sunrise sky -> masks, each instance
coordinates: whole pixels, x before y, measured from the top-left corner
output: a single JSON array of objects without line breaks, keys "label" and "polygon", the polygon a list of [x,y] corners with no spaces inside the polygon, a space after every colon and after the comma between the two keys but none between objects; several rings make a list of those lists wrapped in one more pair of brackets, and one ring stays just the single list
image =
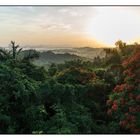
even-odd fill
[{"label": "sunrise sky", "polygon": [[113,46],[116,41],[120,39],[126,42],[140,42],[140,7],[125,7],[121,6],[121,7],[94,6],[84,6],[80,7],[76,6],[71,7],[69,6],[8,6],[0,6],[0,46],[7,45],[11,40],[15,40],[18,43],[25,45],[48,45],[80,47],[86,46],[95,47],[109,46]]}]

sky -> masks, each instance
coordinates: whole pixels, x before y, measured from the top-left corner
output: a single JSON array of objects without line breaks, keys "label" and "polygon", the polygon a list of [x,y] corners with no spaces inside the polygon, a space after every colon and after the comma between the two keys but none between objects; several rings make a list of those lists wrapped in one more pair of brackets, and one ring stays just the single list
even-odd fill
[{"label": "sky", "polygon": [[8,45],[11,40],[13,40],[20,44],[24,45],[35,46],[39,46],[43,45],[69,47],[67,46],[78,47],[88,46],[91,47],[97,47],[114,46],[115,42],[120,39],[127,43],[140,42],[140,28],[139,30],[140,24],[140,7],[136,6],[135,7],[129,6],[131,7],[99,6],[55,6],[0,6],[0,46],[4,46]]}]

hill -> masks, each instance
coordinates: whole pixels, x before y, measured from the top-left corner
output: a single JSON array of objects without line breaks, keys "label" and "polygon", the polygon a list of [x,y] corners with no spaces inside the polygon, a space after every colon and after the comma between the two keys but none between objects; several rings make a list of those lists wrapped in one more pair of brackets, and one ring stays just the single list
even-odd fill
[{"label": "hill", "polygon": [[42,66],[43,65],[47,65],[51,63],[64,63],[65,61],[69,61],[78,59],[82,59],[82,57],[72,54],[66,53],[61,54],[57,54],[51,51],[44,51],[39,53],[39,58],[35,60],[34,59],[35,64]]},{"label": "hill", "polygon": [[57,53],[66,53],[73,54],[78,56],[85,57],[90,59],[94,59],[94,57],[101,56],[99,57],[104,57],[105,56],[105,52],[102,50],[105,48],[98,48],[84,47],[79,47],[81,48],[77,48],[63,49],[58,49],[52,50],[52,52]]}]

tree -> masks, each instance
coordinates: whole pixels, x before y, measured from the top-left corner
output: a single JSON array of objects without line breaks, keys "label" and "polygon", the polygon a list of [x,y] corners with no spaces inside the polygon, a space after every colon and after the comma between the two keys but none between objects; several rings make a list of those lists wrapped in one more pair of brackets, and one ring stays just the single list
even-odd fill
[{"label": "tree", "polygon": [[127,58],[123,61],[122,66],[124,67],[124,71],[123,73],[125,77],[124,78],[123,83],[122,83],[114,88],[113,93],[114,94],[110,95],[110,99],[107,101],[107,105],[110,107],[108,111],[108,114],[112,116],[113,115],[116,120],[119,124],[121,129],[127,133],[140,133],[140,92],[140,61],[139,63],[140,57],[140,47],[139,45],[135,45],[135,47],[132,53],[132,55]]},{"label": "tree", "polygon": [[31,49],[30,50],[24,51],[23,54],[23,59],[24,61],[28,61],[39,58],[39,52],[35,51],[37,50]]},{"label": "tree", "polygon": [[22,48],[20,48],[19,45],[16,45],[15,41],[11,41],[10,46],[11,49],[10,50],[2,49],[1,47],[0,52],[0,60],[3,61],[12,59],[14,60],[18,60],[29,61],[34,59],[39,58],[39,52],[35,51],[37,50],[33,50],[31,49],[26,52],[22,50],[24,49]]},{"label": "tree", "polygon": [[15,45],[15,41],[11,41],[10,47],[11,45],[12,49],[12,58],[15,59],[16,59],[19,54],[22,50],[22,48],[19,48],[19,45]]}]

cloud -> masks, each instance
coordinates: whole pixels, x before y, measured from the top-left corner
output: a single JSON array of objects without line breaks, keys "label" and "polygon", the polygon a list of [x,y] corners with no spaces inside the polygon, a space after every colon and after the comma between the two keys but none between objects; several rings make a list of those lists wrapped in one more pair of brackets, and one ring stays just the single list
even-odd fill
[{"label": "cloud", "polygon": [[64,9],[59,9],[58,12],[64,14],[66,14],[68,16],[80,17],[83,16],[83,15],[80,10],[79,13],[76,9],[70,8],[67,9],[63,8]]},{"label": "cloud", "polygon": [[42,28],[45,29],[49,31],[56,31],[54,32],[59,31],[63,32],[70,31],[72,29],[70,24],[63,24],[65,23],[57,24],[55,22],[55,24],[41,25]]},{"label": "cloud", "polygon": [[58,27],[58,30],[62,31],[69,31],[73,29],[73,31],[75,31],[80,30],[78,31],[84,30],[85,22],[89,22],[87,21],[94,15],[93,13],[95,12],[90,13],[95,9],[90,7],[89,8],[81,7],[56,7],[42,6],[44,7],[38,6],[14,6],[10,7],[6,6],[7,7],[0,7],[0,20],[2,21],[0,24],[0,25],[9,26],[9,25],[13,26],[13,24],[16,26],[23,26],[22,28],[24,28],[24,26],[30,31],[31,28],[29,27],[31,26],[42,29],[42,28],[47,29],[47,26],[52,26],[48,28],[48,30],[55,31],[56,31]]},{"label": "cloud", "polygon": [[6,6],[4,7],[0,7],[0,22],[0,31],[1,29],[0,36],[3,36],[5,39],[10,38],[19,38],[19,40],[22,40],[26,38],[26,40],[31,40],[32,37],[32,42],[43,38],[45,39],[43,40],[47,40],[46,38],[50,38],[48,40],[52,40],[50,39],[55,37],[53,36],[60,38],[60,35],[67,36],[84,36],[86,32],[87,25],[94,16],[95,12],[94,8],[90,7],[71,7],[57,6],[59,7],[53,6]]}]

